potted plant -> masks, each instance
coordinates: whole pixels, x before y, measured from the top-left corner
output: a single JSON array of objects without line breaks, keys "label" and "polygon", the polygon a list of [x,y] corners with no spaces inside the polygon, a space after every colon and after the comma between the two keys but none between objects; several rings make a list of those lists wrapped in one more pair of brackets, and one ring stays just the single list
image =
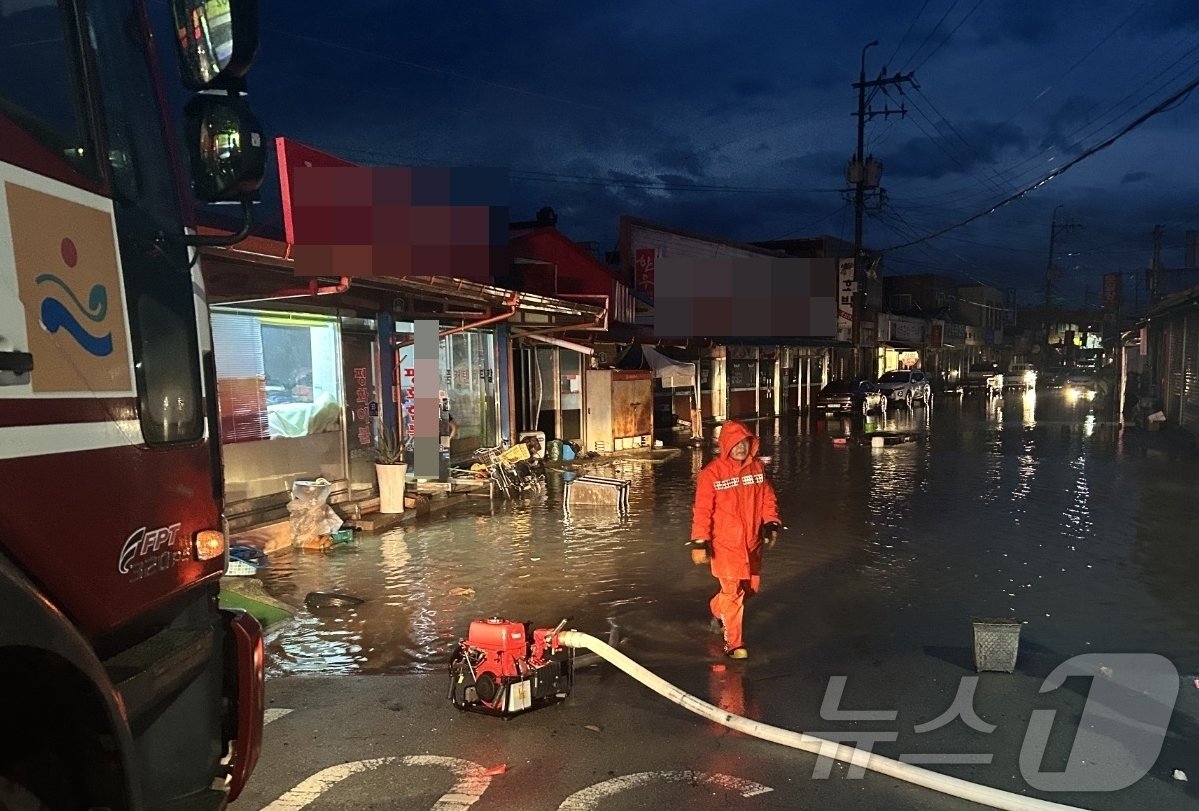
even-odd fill
[{"label": "potted plant", "polygon": [[381,428],[375,444],[375,464],[380,496],[380,513],[402,513],[404,509],[404,493],[407,470],[407,465],[404,461],[404,449],[393,429]]}]

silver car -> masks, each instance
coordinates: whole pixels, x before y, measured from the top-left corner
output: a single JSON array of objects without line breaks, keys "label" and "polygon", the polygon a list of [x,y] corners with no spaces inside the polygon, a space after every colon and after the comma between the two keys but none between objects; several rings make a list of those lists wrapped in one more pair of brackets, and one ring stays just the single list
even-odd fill
[{"label": "silver car", "polygon": [[902,404],[910,408],[916,400],[926,405],[932,398],[931,386],[925,374],[919,370],[897,370],[884,373],[878,380],[878,386],[887,396],[890,402],[895,405]]}]

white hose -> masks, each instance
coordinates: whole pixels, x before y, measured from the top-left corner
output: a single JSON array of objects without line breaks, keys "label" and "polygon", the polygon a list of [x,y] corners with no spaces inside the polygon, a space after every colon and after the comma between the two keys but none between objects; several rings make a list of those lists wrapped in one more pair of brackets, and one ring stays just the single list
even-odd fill
[{"label": "white hose", "polygon": [[689,710],[714,722],[751,736],[858,766],[945,794],[993,808],[1014,811],[1086,811],[1078,807],[1060,804],[1016,794],[991,787],[976,784],[821,738],[776,727],[735,715],[703,701],[672,685],[635,662],[613,647],[588,634],[572,630],[559,633],[559,642],[566,647],[589,649],[653,691]]}]

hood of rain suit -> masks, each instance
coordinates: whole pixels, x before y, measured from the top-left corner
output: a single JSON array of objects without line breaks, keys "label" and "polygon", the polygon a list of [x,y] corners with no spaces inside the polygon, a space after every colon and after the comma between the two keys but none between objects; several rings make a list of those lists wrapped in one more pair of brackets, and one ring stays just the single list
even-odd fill
[{"label": "hood of rain suit", "polygon": [[[744,424],[732,421],[724,423],[719,440],[720,455],[703,468],[698,477],[690,539],[711,541],[713,575],[720,578],[745,579],[758,572],[761,557],[760,529],[763,523],[778,521],[777,499],[773,487],[765,478],[763,464],[755,457],[760,445],[758,439]],[[745,438],[750,440],[751,452],[742,463],[731,458],[731,449]]]},{"label": "hood of rain suit", "polygon": [[[742,423],[734,421],[728,421],[722,427],[718,442],[720,452],[719,457],[730,462],[739,467],[755,462],[760,444],[759,439]],[[732,458],[731,453],[733,448],[743,440],[748,438],[750,442],[750,450],[744,462],[738,462]]]}]

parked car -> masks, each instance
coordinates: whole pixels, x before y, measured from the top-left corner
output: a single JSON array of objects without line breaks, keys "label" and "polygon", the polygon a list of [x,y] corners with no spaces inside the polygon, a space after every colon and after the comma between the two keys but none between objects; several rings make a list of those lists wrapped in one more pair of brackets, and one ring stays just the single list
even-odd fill
[{"label": "parked car", "polygon": [[831,414],[860,413],[865,415],[876,410],[885,416],[887,409],[887,395],[871,380],[834,380],[827,385],[815,396],[815,411]]},{"label": "parked car", "polygon": [[1056,366],[1045,369],[1043,373],[1038,376],[1038,387],[1045,389],[1063,389],[1071,369],[1063,366]]},{"label": "parked car", "polygon": [[884,373],[878,380],[878,386],[886,395],[892,405],[903,404],[910,408],[915,400],[927,404],[931,399],[932,395],[931,386],[925,374],[919,370],[897,370]]},{"label": "parked car", "polygon": [[988,396],[1001,395],[1004,387],[1004,377],[997,364],[992,362],[979,362],[971,365],[966,375],[963,388],[966,393],[984,393]]},{"label": "parked car", "polygon": [[1065,379],[1063,388],[1067,399],[1072,402],[1082,400],[1094,400],[1098,393],[1098,385],[1093,372],[1087,369],[1075,368],[1068,373]]},{"label": "parked car", "polygon": [[1004,376],[1005,386],[1012,389],[1035,390],[1037,384],[1038,374],[1033,364],[1013,364]]}]

